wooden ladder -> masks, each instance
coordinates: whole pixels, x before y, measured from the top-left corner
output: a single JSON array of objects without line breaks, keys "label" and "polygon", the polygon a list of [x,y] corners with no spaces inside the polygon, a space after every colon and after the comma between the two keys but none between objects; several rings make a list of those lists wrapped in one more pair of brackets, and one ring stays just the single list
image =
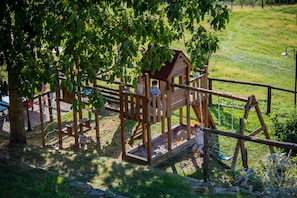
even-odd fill
[{"label": "wooden ladder", "polygon": [[138,124],[135,129],[128,143],[130,145],[132,145],[135,139],[136,139],[141,137],[143,133],[143,124],[142,122],[138,122]]}]

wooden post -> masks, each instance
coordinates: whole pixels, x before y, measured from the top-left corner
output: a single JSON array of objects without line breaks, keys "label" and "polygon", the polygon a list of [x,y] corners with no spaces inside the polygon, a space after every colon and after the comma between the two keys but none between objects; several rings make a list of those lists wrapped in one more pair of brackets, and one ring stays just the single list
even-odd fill
[{"label": "wooden post", "polygon": [[60,102],[60,88],[59,79],[57,83],[56,94],[56,102],[57,114],[58,130],[59,147],[59,149],[62,149],[62,128],[61,117]]},{"label": "wooden post", "polygon": [[96,133],[96,140],[97,144],[99,147],[100,148],[101,148],[100,139],[100,135],[99,120],[99,116],[96,112],[95,115],[95,119]]},{"label": "wooden post", "polygon": [[143,121],[141,124],[142,124],[142,133],[143,143],[146,148],[147,148],[147,134],[146,125]]},{"label": "wooden post", "polygon": [[[239,152],[239,151],[241,144],[240,140],[238,140],[236,145],[233,157],[231,168],[234,169],[235,169],[236,164]],[[248,98],[247,102],[245,106],[245,110],[243,118],[246,119],[248,118],[249,110],[250,112],[250,107],[253,101],[253,97],[248,97]],[[241,126],[242,122],[241,124],[240,122],[240,129],[244,129],[244,127],[242,124]],[[243,123],[244,124],[244,121]]]},{"label": "wooden post", "polygon": [[190,140],[191,138],[191,130],[190,126],[191,128],[190,124],[191,126],[190,118],[191,120],[190,115],[190,93],[188,89],[186,89],[187,98],[186,111],[186,115],[187,113],[186,118],[187,118],[186,120],[187,124],[186,122],[187,139]]},{"label": "wooden post", "polygon": [[[208,79],[209,83],[208,84],[209,88],[207,89],[212,90],[213,84],[213,83],[212,79]],[[209,105],[210,105],[214,104],[212,102],[212,94],[209,94]]]},{"label": "wooden post", "polygon": [[125,159],[126,155],[126,137],[125,128],[124,111],[124,101],[123,94],[124,86],[123,84],[119,86],[120,102],[120,113],[121,129],[121,136],[122,152],[122,159]]},{"label": "wooden post", "polygon": [[75,145],[76,148],[79,148],[79,144],[78,137],[79,139],[78,132],[78,124],[77,113],[74,109],[73,112],[73,121],[74,131]]},{"label": "wooden post", "polygon": [[[205,133],[204,136],[204,150],[203,165],[203,169],[204,181],[208,181],[209,179],[210,173],[209,175],[209,170],[210,152],[210,143],[211,137],[210,133]],[[203,109],[200,110],[203,112],[204,127],[205,126],[209,127],[208,126],[208,106],[207,102],[208,102],[207,98],[207,94],[203,94],[202,103]]]},{"label": "wooden post", "polygon": [[271,86],[268,86],[267,101],[267,108],[266,113],[268,116],[271,112],[271,102],[272,93],[271,89],[272,91]]},{"label": "wooden post", "polygon": [[[77,120],[81,120],[83,118],[83,114],[82,109],[83,108],[79,107],[79,119]],[[83,132],[83,124],[81,123],[79,123],[79,132]]]},{"label": "wooden post", "polygon": [[233,158],[231,168],[234,169],[235,169],[236,164],[238,155],[239,153],[239,148],[240,144],[239,139],[237,142],[233,156]]},{"label": "wooden post", "polygon": [[[167,110],[167,121],[168,137],[168,150],[172,150],[172,143],[171,145],[172,139],[172,131],[171,133],[172,126],[172,122],[171,118],[172,118],[171,112],[171,108],[168,107]],[[171,100],[171,96],[170,91],[167,95],[167,103],[168,105]]]},{"label": "wooden post", "polygon": [[52,105],[51,101],[52,103],[51,99],[51,95],[50,97],[51,93],[49,91],[47,94],[48,102],[49,109],[48,107],[49,111],[49,116],[50,122],[53,122],[53,114],[52,109],[53,109]]},{"label": "wooden post", "polygon": [[166,95],[166,93],[162,93],[162,101],[161,99],[162,107],[162,115],[161,119],[162,118],[161,122],[162,132],[162,137],[165,137],[166,128],[165,125],[165,120],[167,116],[167,113],[166,112],[168,107],[168,103]]},{"label": "wooden post", "polygon": [[[247,158],[247,154],[246,150],[244,146],[244,140],[240,139],[239,141],[241,150],[242,158],[243,167],[244,167],[246,171],[248,167],[247,161],[248,162]],[[243,137],[245,128],[244,120],[242,117],[240,120],[240,127],[241,125],[240,131],[240,135],[242,135]]]},{"label": "wooden post", "polygon": [[42,133],[42,146],[45,146],[45,135],[44,126],[43,119],[43,115],[42,104],[41,97],[40,94],[38,98],[39,100],[40,117],[41,129]]},{"label": "wooden post", "polygon": [[145,86],[145,96],[146,100],[144,101],[143,108],[145,108],[144,115],[144,121],[148,123],[150,122],[150,110],[151,106],[148,100],[149,96],[150,96],[150,92],[149,87],[150,89],[149,78],[149,74],[147,73],[145,73],[144,78],[145,76],[144,80]]},{"label": "wooden post", "polygon": [[183,123],[183,108],[180,108],[179,111],[179,122],[181,126]]},{"label": "wooden post", "polygon": [[[96,133],[96,138],[97,144],[99,147],[100,148],[101,148],[100,135],[100,130],[99,121],[99,117],[98,112],[95,112],[95,117]],[[97,83],[96,77],[96,73],[94,70],[94,74],[95,78],[93,83],[93,87],[95,88],[93,90],[96,94],[96,90],[97,91],[95,87],[96,87]]]},{"label": "wooden post", "polygon": [[165,135],[165,117],[163,114],[161,121],[161,127],[162,137],[166,136]]},{"label": "wooden post", "polygon": [[147,145],[148,143],[147,148],[147,154],[148,158],[147,159],[149,164],[151,164],[152,158],[152,149],[151,134],[151,126],[149,122],[146,126],[147,127],[146,132],[147,130]]}]

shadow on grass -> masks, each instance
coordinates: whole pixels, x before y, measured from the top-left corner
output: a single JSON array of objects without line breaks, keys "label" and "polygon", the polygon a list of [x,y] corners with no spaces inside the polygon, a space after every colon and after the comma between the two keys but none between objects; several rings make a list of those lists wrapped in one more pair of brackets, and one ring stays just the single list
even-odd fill
[{"label": "shadow on grass", "polygon": [[[69,151],[61,150],[59,151],[47,148],[28,146],[25,147],[1,148],[1,161],[0,171],[4,173],[3,177],[7,182],[4,186],[8,195],[19,188],[24,188],[18,192],[26,196],[39,195],[43,192],[44,197],[56,196],[59,197],[88,197],[89,188],[82,188],[80,183],[88,184],[92,188],[104,190],[111,194],[118,194],[129,197],[180,197],[185,196],[190,197],[194,197],[186,180],[186,179],[176,174],[169,174],[161,170],[124,162],[104,157],[101,157],[91,151]],[[12,161],[16,164],[15,167],[7,163],[12,169],[8,170],[2,168],[3,161]],[[72,189],[69,183],[64,186],[64,181],[68,179],[72,181],[76,181],[77,185]],[[19,165],[27,167],[20,169]],[[47,170],[45,174],[41,169]],[[60,191],[65,193],[64,195],[59,193]],[[10,180],[18,181],[16,183]],[[2,179],[0,183],[4,183]],[[13,169],[17,170],[14,173]]]}]

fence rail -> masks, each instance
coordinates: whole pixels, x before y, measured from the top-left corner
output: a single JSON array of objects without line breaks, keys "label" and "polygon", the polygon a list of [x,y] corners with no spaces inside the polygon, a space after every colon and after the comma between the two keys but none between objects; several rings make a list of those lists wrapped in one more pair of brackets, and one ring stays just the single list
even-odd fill
[{"label": "fence rail", "polygon": [[[281,91],[292,93],[294,94],[295,93],[294,91],[282,88],[276,87],[269,85],[257,83],[253,83],[240,81],[229,80],[216,78],[209,78],[208,80],[209,85],[209,89],[212,90],[213,84],[214,81],[230,83],[237,84],[242,84],[252,86],[262,87],[267,88],[267,101],[266,110],[266,114],[270,114],[271,113],[272,95],[272,90],[276,90]],[[209,104],[212,105],[212,95],[210,95],[209,100]]]}]

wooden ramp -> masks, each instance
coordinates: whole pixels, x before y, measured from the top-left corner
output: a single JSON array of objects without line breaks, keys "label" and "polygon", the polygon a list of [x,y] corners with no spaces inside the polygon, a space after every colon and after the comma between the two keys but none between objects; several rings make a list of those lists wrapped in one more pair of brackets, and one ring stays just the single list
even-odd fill
[{"label": "wooden ramp", "polygon": [[[193,105],[192,106],[192,107],[196,116],[197,117],[199,122],[201,123],[205,123],[201,117],[202,114],[200,110],[200,106],[197,104]],[[207,109],[208,113],[207,112],[208,118],[207,117],[208,121],[209,122],[207,122],[209,126],[203,126],[209,128],[216,129],[216,127],[210,112],[209,109]]]}]

